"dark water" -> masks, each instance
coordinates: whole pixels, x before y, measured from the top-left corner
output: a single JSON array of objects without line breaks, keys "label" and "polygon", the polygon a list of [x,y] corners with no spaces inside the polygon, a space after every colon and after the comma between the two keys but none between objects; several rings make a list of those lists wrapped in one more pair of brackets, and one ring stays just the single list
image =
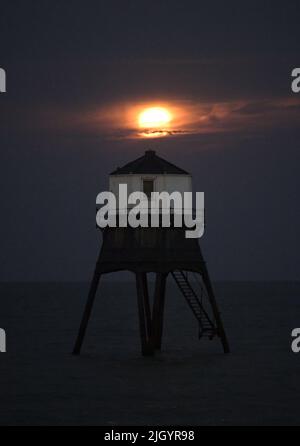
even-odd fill
[{"label": "dark water", "polygon": [[7,354],[0,354],[0,425],[127,425],[277,425],[300,424],[300,356],[291,352],[291,329],[300,326],[300,285],[291,283],[220,283],[216,284],[217,297],[233,352],[225,357],[218,341],[198,341],[196,324],[182,297],[171,283],[168,287],[164,343],[162,353],[153,358],[141,358],[140,353],[135,286],[129,283],[103,283],[96,303],[81,357],[72,357],[71,353],[88,288],[88,284],[1,284],[0,325],[7,333]]}]

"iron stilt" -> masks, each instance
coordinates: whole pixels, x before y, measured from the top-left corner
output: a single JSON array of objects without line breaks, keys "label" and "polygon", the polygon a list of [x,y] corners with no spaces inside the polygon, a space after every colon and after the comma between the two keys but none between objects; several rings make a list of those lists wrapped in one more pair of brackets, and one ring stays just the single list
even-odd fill
[{"label": "iron stilt", "polygon": [[151,340],[148,336],[147,319],[145,308],[145,295],[144,291],[145,287],[143,275],[142,273],[136,273],[137,298],[138,307],[139,321],[141,344],[142,356],[150,356],[154,354],[153,346]]},{"label": "iron stilt", "polygon": [[153,344],[156,350],[161,350],[163,329],[164,316],[165,298],[166,284],[167,274],[163,273],[157,273],[156,276],[155,292],[154,299],[153,307],[152,326],[152,334]]},{"label": "iron stilt", "polygon": [[86,305],[81,323],[78,335],[73,352],[74,355],[80,355],[81,349],[84,339],[86,332],[87,327],[90,317],[95,299],[100,279],[101,275],[98,271],[98,265],[97,263],[93,278],[90,288],[88,297]]},{"label": "iron stilt", "polygon": [[207,291],[208,296],[212,309],[215,319],[218,331],[218,334],[221,340],[223,346],[224,352],[226,354],[230,353],[230,349],[229,344],[224,328],[221,316],[218,308],[213,289],[212,285],[206,265],[206,263],[202,260],[202,278]]}]

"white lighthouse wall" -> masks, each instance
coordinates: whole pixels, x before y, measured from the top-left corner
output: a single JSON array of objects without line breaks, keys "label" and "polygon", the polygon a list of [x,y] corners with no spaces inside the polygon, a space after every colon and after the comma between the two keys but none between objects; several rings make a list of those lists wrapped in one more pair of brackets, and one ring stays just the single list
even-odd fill
[{"label": "white lighthouse wall", "polygon": [[126,184],[128,189],[128,194],[135,192],[143,191],[143,180],[154,180],[154,192],[162,192],[164,191],[170,193],[177,191],[181,193],[188,192],[192,192],[192,179],[190,175],[172,175],[168,174],[164,175],[139,175],[134,174],[130,175],[114,175],[109,177],[109,190],[112,192],[118,197],[119,187],[120,184]]},{"label": "white lighthouse wall", "polygon": [[192,177],[189,175],[174,175],[170,174],[160,175],[154,175],[148,174],[140,175],[133,174],[129,175],[113,175],[109,177],[109,190],[114,193],[118,200],[119,197],[119,184],[126,184],[128,189],[128,195],[134,192],[143,192],[143,180],[154,180],[154,192],[167,192],[170,194],[173,192],[179,192],[182,194],[185,192],[192,192]]}]

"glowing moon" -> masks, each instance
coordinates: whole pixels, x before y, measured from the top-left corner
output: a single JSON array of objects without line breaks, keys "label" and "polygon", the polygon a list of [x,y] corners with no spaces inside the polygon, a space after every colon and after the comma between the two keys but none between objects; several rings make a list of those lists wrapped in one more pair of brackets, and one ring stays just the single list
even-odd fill
[{"label": "glowing moon", "polygon": [[138,119],[139,127],[145,129],[149,129],[162,130],[169,124],[172,119],[170,112],[166,109],[162,107],[152,107],[146,109],[140,113]]}]

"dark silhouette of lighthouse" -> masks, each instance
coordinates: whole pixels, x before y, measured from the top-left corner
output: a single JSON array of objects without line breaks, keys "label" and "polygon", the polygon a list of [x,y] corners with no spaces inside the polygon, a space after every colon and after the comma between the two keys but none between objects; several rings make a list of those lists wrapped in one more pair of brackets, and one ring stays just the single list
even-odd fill
[{"label": "dark silhouette of lighthouse", "polygon": [[[189,307],[199,326],[199,338],[220,339],[225,353],[229,353],[229,346],[217,304],[206,264],[203,258],[198,239],[185,237],[186,228],[172,225],[167,228],[162,226],[145,228],[117,227],[108,227],[103,230],[103,241],[90,289],[86,306],[73,353],[80,354],[81,349],[94,302],[100,279],[105,274],[121,271],[132,271],[135,275],[136,281],[138,312],[142,355],[153,355],[155,351],[161,349],[162,340],[167,276],[172,276]],[[127,184],[128,192],[143,191],[149,198],[152,192],[192,192],[192,177],[187,172],[156,155],[154,151],[148,150],[143,156],[110,173],[110,190],[118,194],[119,184]],[[155,289],[152,306],[148,288],[148,273],[156,273]],[[195,278],[192,282],[190,279],[191,272]]]}]

